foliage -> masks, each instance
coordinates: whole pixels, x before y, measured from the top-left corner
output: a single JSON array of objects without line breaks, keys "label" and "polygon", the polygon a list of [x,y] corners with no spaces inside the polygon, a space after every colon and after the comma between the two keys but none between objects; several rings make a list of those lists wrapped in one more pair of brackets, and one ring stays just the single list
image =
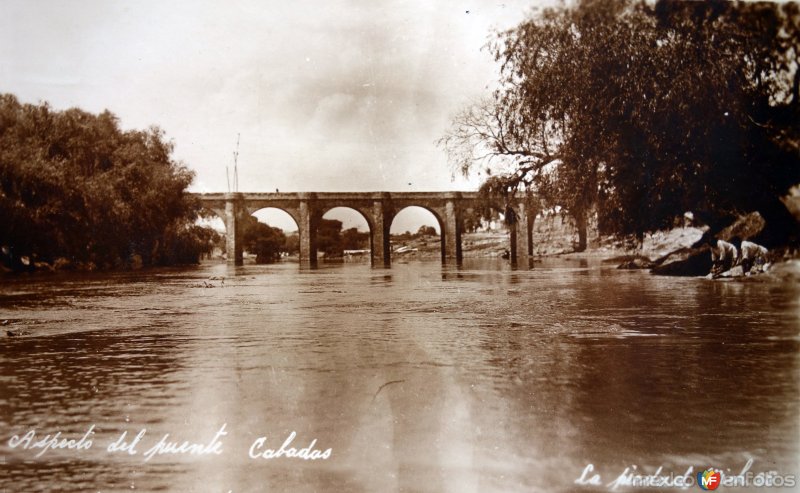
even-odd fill
[{"label": "foliage", "polygon": [[245,216],[242,228],[242,238],[244,250],[256,255],[256,263],[262,264],[269,263],[273,263],[279,260],[282,252],[285,250],[287,240],[286,236],[282,230],[260,222],[253,216]]},{"label": "foliage", "polygon": [[546,9],[509,31],[496,34],[489,47],[500,65],[500,85],[491,97],[472,105],[455,117],[452,128],[440,141],[454,166],[465,174],[478,171],[487,177],[482,188],[484,195],[507,207],[517,194],[532,191],[547,206],[560,205],[582,219],[590,208],[596,208],[602,231],[636,235],[672,224],[673,218],[690,210],[716,228],[738,213],[756,210],[773,217],[782,214],[778,198],[800,180],[800,39],[800,14],[797,4],[712,2],[584,0],[572,6]]},{"label": "foliage", "polygon": [[437,230],[432,226],[422,225],[418,230],[416,234],[417,237],[426,236],[436,236],[439,234],[435,231]]},{"label": "foliage", "polygon": [[484,219],[489,222],[497,220],[499,218],[496,212],[490,207],[480,207],[476,208],[465,209],[462,214],[463,226],[463,231],[467,233],[474,233],[484,226],[482,219]]},{"label": "foliage", "polygon": [[361,232],[356,228],[350,228],[343,231],[342,228],[343,223],[338,220],[321,219],[318,225],[317,232],[317,250],[324,253],[326,258],[338,258],[343,256],[345,250],[358,250],[370,248],[370,234],[367,232]]},{"label": "foliage", "polygon": [[299,237],[299,233],[295,231],[290,233],[286,235],[286,239],[284,247],[284,251],[291,255],[298,254],[300,248]]},{"label": "foliage", "polygon": [[11,251],[11,258],[16,259],[26,256],[35,261],[53,262],[56,258],[65,258],[74,264],[107,268],[124,265],[135,255],[146,265],[173,263],[195,257],[199,252],[190,251],[199,233],[191,227],[198,205],[184,193],[192,178],[192,173],[171,158],[172,144],[166,141],[162,131],[155,127],[144,130],[122,131],[115,116],[107,111],[96,116],[76,108],[57,112],[45,104],[21,104],[13,95],[2,94],[0,100],[0,245]]},{"label": "foliage", "polygon": [[326,258],[335,258],[342,257],[344,248],[341,234],[343,222],[336,220],[326,219],[322,218],[319,223],[317,230],[317,250],[324,253]]},{"label": "foliage", "polygon": [[213,228],[191,224],[184,224],[167,230],[163,236],[164,247],[159,261],[160,265],[190,264],[199,263],[202,255],[210,256],[215,248],[221,241],[221,236]]},{"label": "foliage", "polygon": [[427,236],[440,236],[440,234],[436,231],[435,227],[428,225],[423,225],[414,233],[408,231],[398,234],[392,234],[391,237],[393,240],[402,241],[408,241],[412,240],[423,239]]},{"label": "foliage", "polygon": [[342,240],[342,246],[343,250],[360,250],[369,248],[370,244],[370,236],[368,232],[361,232],[356,229],[358,228],[350,228],[343,231],[341,236]]}]

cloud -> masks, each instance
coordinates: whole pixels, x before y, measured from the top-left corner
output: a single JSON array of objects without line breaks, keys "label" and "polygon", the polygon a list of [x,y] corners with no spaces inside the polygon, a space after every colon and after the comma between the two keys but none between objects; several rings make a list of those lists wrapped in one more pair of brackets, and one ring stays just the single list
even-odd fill
[{"label": "cloud", "polygon": [[241,134],[240,164],[242,189],[255,190],[437,190],[475,187],[476,183],[450,182],[450,168],[434,141],[445,131],[450,116],[468,100],[484,93],[495,76],[495,67],[483,47],[491,26],[509,26],[521,19],[527,2],[518,1],[474,6],[461,2],[331,0],[327,2],[298,1],[172,2],[141,1],[33,2],[5,0],[6,15],[0,20],[0,87],[27,101],[49,100],[57,109],[76,105],[94,112],[107,108],[118,115],[125,127],[161,126],[176,143],[176,156],[197,171],[197,186],[225,190],[225,165],[231,165],[237,134]]}]

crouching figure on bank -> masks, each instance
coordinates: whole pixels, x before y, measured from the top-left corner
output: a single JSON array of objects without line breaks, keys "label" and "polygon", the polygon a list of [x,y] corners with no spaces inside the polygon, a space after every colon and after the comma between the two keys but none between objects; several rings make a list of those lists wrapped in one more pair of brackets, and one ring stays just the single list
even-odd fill
[{"label": "crouching figure on bank", "polygon": [[710,273],[712,278],[718,277],[723,273],[731,269],[737,263],[739,256],[735,238],[728,242],[708,235],[707,242],[711,250],[712,267]]},{"label": "crouching figure on bank", "polygon": [[[705,242],[710,246],[712,266],[709,276],[714,279],[724,274],[729,277],[735,277],[741,275],[747,275],[751,273],[760,273],[767,270],[769,253],[767,248],[750,241],[742,241],[738,237],[734,237],[727,241],[709,236]],[[730,270],[737,266],[741,266],[741,272]]]},{"label": "crouching figure on bank", "polygon": [[769,251],[765,247],[746,240],[741,242],[740,255],[740,261],[744,275],[748,275],[753,268],[753,273],[760,273],[766,271],[768,264],[768,257]]}]

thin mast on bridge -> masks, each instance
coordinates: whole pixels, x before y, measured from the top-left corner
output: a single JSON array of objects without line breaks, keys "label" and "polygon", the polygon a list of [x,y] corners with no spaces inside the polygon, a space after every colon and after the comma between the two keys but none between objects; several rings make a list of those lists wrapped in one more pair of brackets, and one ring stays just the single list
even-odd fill
[{"label": "thin mast on bridge", "polygon": [[[239,189],[238,184],[238,157],[239,153],[240,133],[237,133],[237,140],[236,149],[233,153],[234,161],[234,187],[233,192],[238,193]],[[226,164],[226,177],[228,188],[228,193],[232,192],[231,191],[231,183],[228,166]]]}]

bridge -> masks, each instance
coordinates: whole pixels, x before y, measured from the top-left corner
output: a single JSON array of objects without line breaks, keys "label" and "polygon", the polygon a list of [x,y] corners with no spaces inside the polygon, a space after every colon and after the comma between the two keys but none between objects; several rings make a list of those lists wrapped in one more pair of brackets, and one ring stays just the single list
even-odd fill
[{"label": "bridge", "polygon": [[[264,208],[276,208],[284,211],[292,217],[298,226],[301,264],[317,265],[317,227],[323,215],[329,210],[336,207],[346,207],[359,212],[365,219],[369,227],[372,266],[389,267],[391,262],[390,227],[395,216],[406,207],[417,206],[430,211],[438,221],[440,229],[442,263],[460,262],[462,258],[461,237],[464,213],[478,206],[478,192],[358,192],[330,193],[326,192],[270,193],[209,193],[195,194],[204,208],[211,211],[223,220],[226,230],[226,246],[228,254],[228,262],[237,265],[243,265],[242,231],[241,226],[244,217]],[[528,264],[532,253],[531,231],[533,221],[524,201],[513,205],[516,221],[510,228],[510,257],[513,264]]]}]

